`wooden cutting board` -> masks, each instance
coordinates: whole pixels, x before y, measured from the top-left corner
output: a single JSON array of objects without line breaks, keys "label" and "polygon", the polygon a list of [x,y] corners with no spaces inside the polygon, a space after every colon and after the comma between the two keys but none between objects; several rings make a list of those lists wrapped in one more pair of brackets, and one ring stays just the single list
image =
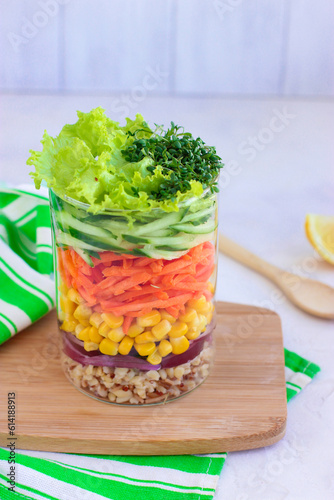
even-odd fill
[{"label": "wooden cutting board", "polygon": [[217,350],[215,364],[212,373],[204,384],[179,400],[162,405],[147,407],[126,407],[103,403],[86,396],[73,387],[64,376],[60,365],[56,316],[54,311],[8,342],[0,347],[1,384],[0,413],[0,446],[8,445],[7,394],[15,391],[16,409],[16,448],[76,453],[148,455],[213,453],[248,449],[266,446],[277,442],[285,433],[287,410],[281,323],[278,315],[269,310],[229,303],[217,303],[218,323],[215,333]]}]

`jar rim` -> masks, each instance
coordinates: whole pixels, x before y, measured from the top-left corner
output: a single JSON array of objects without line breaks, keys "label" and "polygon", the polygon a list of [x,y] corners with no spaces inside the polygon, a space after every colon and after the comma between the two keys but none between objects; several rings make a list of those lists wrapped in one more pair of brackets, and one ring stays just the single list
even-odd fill
[{"label": "jar rim", "polygon": [[[60,196],[54,189],[50,187],[49,190],[56,196],[76,207],[86,211],[91,207],[91,205],[73,198],[66,195]],[[196,201],[207,195],[210,191],[210,187],[206,187],[203,191],[200,196],[194,196],[188,199],[182,201],[176,205],[180,208],[186,207]],[[96,213],[95,215],[103,213],[126,213],[143,212],[139,209],[131,209],[109,208],[104,208]],[[168,213],[160,207],[153,207],[148,212],[161,212]],[[217,177],[219,177],[219,173]]]}]

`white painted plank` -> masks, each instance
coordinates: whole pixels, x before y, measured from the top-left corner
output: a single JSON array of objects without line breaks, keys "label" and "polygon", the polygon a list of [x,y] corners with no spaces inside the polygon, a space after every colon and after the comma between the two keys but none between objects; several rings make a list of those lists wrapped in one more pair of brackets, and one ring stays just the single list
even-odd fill
[{"label": "white painted plank", "polygon": [[319,0],[315,3],[302,0],[292,0],[290,4],[290,26],[288,39],[287,52],[286,73],[283,91],[287,95],[334,95],[334,29],[333,25],[334,17],[334,2],[330,0]]},{"label": "white painted plank", "polygon": [[128,106],[131,110],[132,101],[140,101],[147,93],[168,91],[171,76],[170,55],[172,4],[171,0],[122,0],[101,0],[97,3],[89,0],[72,0],[65,8],[65,81],[66,89],[73,90],[104,91],[110,92],[115,91],[127,92],[123,100],[130,99]]},{"label": "white painted plank", "polygon": [[56,0],[52,0],[47,7],[47,0],[28,2],[20,0],[9,2],[3,2],[0,20],[0,48],[1,54],[0,77],[0,88],[4,90],[25,91],[26,89],[59,90],[58,29],[60,18],[60,10],[64,7],[60,7]]},{"label": "white painted plank", "polygon": [[282,39],[284,28],[285,3],[262,0],[255,2],[242,2],[242,0],[184,0],[178,3],[177,16],[177,35],[175,91],[195,93],[274,94],[279,90],[280,67],[282,60]]},{"label": "white painted plank", "polygon": [[35,0],[30,2],[16,0],[4,3],[0,20],[0,90],[25,92],[42,90],[99,93],[122,92],[114,101],[113,110],[120,119],[136,110],[147,96],[156,93],[207,94],[334,95],[334,31],[332,27],[334,4],[331,0],[320,0],[316,6],[304,0],[284,0],[280,2],[229,0],[118,0]]}]

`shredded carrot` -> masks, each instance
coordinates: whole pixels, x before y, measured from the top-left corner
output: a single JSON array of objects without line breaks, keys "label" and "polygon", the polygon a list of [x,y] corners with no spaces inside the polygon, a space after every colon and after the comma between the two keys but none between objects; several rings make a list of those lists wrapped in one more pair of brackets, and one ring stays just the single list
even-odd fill
[{"label": "shredded carrot", "polygon": [[92,272],[92,268],[83,260],[81,256],[79,256],[73,249],[69,249],[69,254],[75,267],[80,269],[80,271],[84,274],[88,276],[91,276]]},{"label": "shredded carrot", "polygon": [[97,285],[99,290],[101,290],[108,289],[109,293],[113,286],[114,285],[120,281],[124,279],[123,276],[110,276],[103,280]]},{"label": "shredded carrot", "polygon": [[151,264],[152,260],[151,258],[145,257],[140,257],[139,259],[138,257],[134,264],[135,267],[144,267]]},{"label": "shredded carrot", "polygon": [[171,274],[169,273],[174,273],[179,270],[188,265],[189,265],[191,258],[188,254],[186,254],[180,258],[176,260],[175,260],[168,264],[164,266],[163,270],[161,271],[160,275]]},{"label": "shredded carrot", "polygon": [[67,287],[67,288],[71,288],[72,284],[71,276],[67,268],[66,264],[64,260],[64,251],[60,248],[57,249],[58,257],[58,270],[60,274],[61,278],[65,283]]},{"label": "shredded carrot", "polygon": [[107,267],[102,271],[104,276],[131,276],[144,272],[150,272],[150,274],[153,274],[149,267],[141,268],[133,268],[133,267],[125,269],[122,267],[115,266],[111,267]]},{"label": "shredded carrot", "polygon": [[143,273],[137,273],[133,276],[128,278],[126,278],[119,282],[114,285],[112,290],[114,295],[118,295],[122,293],[132,287],[138,284],[147,282],[148,281],[151,275],[145,272]]},{"label": "shredded carrot", "polygon": [[113,313],[117,316],[126,315],[130,311],[139,311],[144,308],[148,308],[150,309],[157,308],[161,308],[165,309],[168,307],[173,306],[179,304],[183,304],[192,298],[193,294],[189,293],[170,298],[170,299],[166,300],[154,300],[150,302],[144,303],[140,300],[139,302],[135,301],[133,303],[118,307],[113,308]]},{"label": "shredded carrot", "polygon": [[178,318],[180,311],[179,307],[175,306],[171,306],[166,308],[166,311],[173,316],[173,317]]},{"label": "shredded carrot", "polygon": [[128,269],[132,267],[133,261],[134,260],[123,258],[123,267],[124,269]]},{"label": "shredded carrot", "polygon": [[125,334],[127,334],[133,320],[133,318],[129,316],[125,316],[122,326],[123,332]]},{"label": "shredded carrot", "polygon": [[80,286],[78,287],[78,291],[82,297],[86,300],[88,306],[92,306],[96,305],[96,301],[97,302],[95,297],[89,294],[89,293],[84,287]]},{"label": "shredded carrot", "polygon": [[102,270],[100,265],[93,267],[91,271],[91,274],[93,279],[95,283],[99,283],[100,282],[104,279],[104,275],[102,274]]},{"label": "shredded carrot", "polygon": [[150,265],[150,267],[154,273],[158,274],[161,273],[162,270],[164,266],[162,259],[160,259],[153,261]]},{"label": "shredded carrot", "polygon": [[154,308],[164,309],[177,318],[185,309],[186,302],[191,298],[198,298],[204,294],[208,301],[213,296],[208,289],[207,281],[214,270],[214,260],[215,248],[209,241],[190,249],[188,253],[177,259],[172,260],[160,259],[154,259],[124,254],[117,254],[108,251],[99,253],[100,259],[92,257],[94,267],[90,267],[73,249],[63,250],[58,248],[58,265],[61,276],[68,287],[73,286],[96,312],[111,312],[117,316],[125,316],[123,324],[123,331],[128,330],[134,318],[139,317],[149,312]]}]

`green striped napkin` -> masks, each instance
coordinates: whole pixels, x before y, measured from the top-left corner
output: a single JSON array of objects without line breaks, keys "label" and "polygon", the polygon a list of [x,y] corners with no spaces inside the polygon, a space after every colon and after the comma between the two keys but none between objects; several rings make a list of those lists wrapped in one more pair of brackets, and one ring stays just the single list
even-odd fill
[{"label": "green striped napkin", "polygon": [[50,216],[47,191],[46,190],[41,194],[37,194],[32,186],[21,189],[0,188],[0,330],[0,344],[44,315],[54,307],[55,295],[54,283],[49,276],[52,272],[52,252],[50,226]]},{"label": "green striped napkin", "polygon": [[[8,490],[7,476],[8,472],[8,449],[0,449],[0,500],[24,499],[53,500],[101,500],[105,499],[122,500],[209,500],[213,498],[220,473],[226,458],[227,453],[204,455],[135,457],[82,455],[16,450],[16,482],[15,493]],[[0,258],[1,268],[0,303],[0,344],[47,312],[54,305],[53,281],[48,277],[52,269],[50,233],[50,222],[48,210],[47,193],[36,195],[32,187],[22,189],[0,188]],[[287,397],[288,401],[310,382],[321,368],[290,351],[285,350]]]}]

